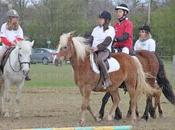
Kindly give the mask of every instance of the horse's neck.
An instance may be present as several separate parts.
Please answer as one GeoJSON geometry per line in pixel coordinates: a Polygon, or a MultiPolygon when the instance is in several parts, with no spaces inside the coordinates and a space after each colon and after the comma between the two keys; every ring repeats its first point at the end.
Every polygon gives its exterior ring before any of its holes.
{"type": "Polygon", "coordinates": [[[70,61],[75,72],[76,71],[81,72],[88,71],[90,68],[90,61],[88,56],[87,56],[83,59],[85,60],[79,59],[78,58],[75,53],[71,58],[70,61]]]}
{"type": "Polygon", "coordinates": [[[9,56],[9,59],[7,59],[11,61],[8,63],[15,68],[19,67],[18,56],[18,50],[15,48],[11,53],[9,56]]]}

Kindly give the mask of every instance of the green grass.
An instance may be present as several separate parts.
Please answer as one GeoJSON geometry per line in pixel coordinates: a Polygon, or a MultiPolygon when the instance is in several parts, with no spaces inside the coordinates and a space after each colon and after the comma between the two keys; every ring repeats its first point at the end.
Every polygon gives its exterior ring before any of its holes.
{"type": "Polygon", "coordinates": [[[175,88],[175,70],[173,70],[173,63],[170,61],[164,61],[166,72],[167,76],[174,88],[175,88]]]}
{"type": "MultiPolygon", "coordinates": [[[[64,65],[61,67],[57,67],[53,65],[48,65],[36,64],[32,64],[31,66],[31,70],[30,75],[32,79],[32,81],[28,82],[25,83],[25,86],[30,87],[72,87],[77,86],[74,84],[73,71],[71,65],[64,65]]],[[[168,61],[164,61],[165,66],[168,78],[169,80],[170,78],[171,84],[172,82],[174,87],[175,85],[175,76],[173,76],[172,66],[172,62],[168,61]]]]}
{"type": "Polygon", "coordinates": [[[75,86],[73,78],[73,71],[70,65],[64,65],[61,67],[57,67],[53,65],[48,65],[36,64],[32,64],[31,66],[31,70],[30,75],[32,79],[31,81],[25,83],[25,86],[30,87],[70,87],[75,86]]]}

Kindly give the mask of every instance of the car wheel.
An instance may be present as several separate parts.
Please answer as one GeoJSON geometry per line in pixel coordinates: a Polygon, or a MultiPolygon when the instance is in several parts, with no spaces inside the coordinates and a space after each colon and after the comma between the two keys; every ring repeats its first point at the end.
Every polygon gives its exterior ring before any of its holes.
{"type": "Polygon", "coordinates": [[[44,65],[48,65],[49,60],[47,58],[43,58],[42,62],[44,65]]]}

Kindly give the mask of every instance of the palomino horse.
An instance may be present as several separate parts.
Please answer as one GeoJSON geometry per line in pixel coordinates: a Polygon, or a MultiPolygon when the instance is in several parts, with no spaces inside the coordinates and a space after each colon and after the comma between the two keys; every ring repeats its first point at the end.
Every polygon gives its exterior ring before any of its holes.
{"type": "Polygon", "coordinates": [[[22,42],[17,43],[16,47],[12,51],[8,58],[3,70],[4,70],[3,73],[2,77],[4,81],[2,85],[1,86],[1,114],[5,117],[10,117],[9,109],[10,97],[11,96],[9,91],[10,89],[10,87],[15,86],[17,87],[17,90],[15,100],[15,116],[17,119],[20,115],[20,106],[19,108],[20,103],[20,99],[23,85],[24,85],[25,78],[28,73],[29,73],[30,67],[30,58],[32,50],[32,45],[33,47],[34,42],[24,41],[20,41],[22,42]]]}
{"type": "MultiPolygon", "coordinates": [[[[93,117],[93,118],[97,120],[97,118],[94,113],[93,113],[89,104],[89,100],[91,92],[92,91],[96,88],[96,85],[99,78],[99,75],[92,71],[89,55],[90,54],[89,47],[86,43],[85,39],[81,37],[72,37],[71,33],[67,33],[69,34],[63,34],[60,38],[60,43],[58,47],[58,55],[61,57],[69,58],[74,71],[74,75],[75,83],[79,86],[80,92],[83,98],[82,100],[80,124],[83,125],[85,122],[85,113],[87,109],[90,112],[93,117]]],[[[120,99],[119,93],[118,90],[119,87],[124,81],[126,85],[127,83],[127,88],[130,98],[132,115],[131,113],[132,121],[136,121],[136,113],[135,115],[137,100],[138,92],[143,91],[147,94],[153,94],[153,92],[157,92],[157,90],[155,90],[148,85],[145,80],[145,75],[143,71],[143,69],[138,59],[132,57],[126,54],[113,54],[112,57],[116,59],[119,63],[121,68],[117,71],[115,71],[110,73],[110,77],[112,82],[111,86],[105,90],[102,88],[104,87],[98,87],[95,91],[106,91],[110,93],[113,99],[113,104],[108,115],[108,120],[112,120],[114,111],[117,107],[119,103],[120,99]]]]}
{"type": "MultiPolygon", "coordinates": [[[[163,63],[160,59],[155,53],[148,51],[138,51],[137,50],[136,55],[143,66],[144,72],[148,74],[147,81],[152,87],[160,89],[161,88],[163,93],[168,100],[173,104],[175,105],[175,95],[174,95],[172,87],[168,80],[166,76],[164,67],[163,63]]],[[[162,116],[163,113],[162,110],[160,103],[160,94],[154,94],[156,95],[152,95],[155,97],[155,105],[153,108],[152,101],[152,97],[153,96],[148,96],[146,103],[145,111],[143,116],[141,117],[144,118],[146,120],[149,118],[148,113],[150,113],[151,117],[155,118],[155,111],[158,105],[158,108],[159,116],[162,116]]],[[[102,100],[102,103],[101,108],[99,112],[100,116],[101,119],[102,117],[103,119],[105,106],[108,101],[108,100],[110,97],[110,93],[106,93],[102,100]]],[[[119,108],[117,108],[115,112],[115,119],[121,119],[121,113],[119,108]]],[[[127,115],[129,116],[131,112],[131,110],[129,110],[127,115]]]]}

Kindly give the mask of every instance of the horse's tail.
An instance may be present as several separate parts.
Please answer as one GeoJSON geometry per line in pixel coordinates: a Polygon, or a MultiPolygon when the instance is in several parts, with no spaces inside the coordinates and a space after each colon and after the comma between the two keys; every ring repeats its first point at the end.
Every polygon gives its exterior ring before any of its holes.
{"type": "Polygon", "coordinates": [[[157,81],[162,90],[162,91],[164,95],[171,103],[175,105],[175,94],[174,94],[172,86],[166,76],[166,74],[163,62],[157,54],[156,53],[157,60],[158,58],[159,66],[159,70],[157,76],[157,81]]]}
{"type": "Polygon", "coordinates": [[[133,57],[137,68],[137,92],[139,93],[143,93],[147,95],[151,95],[155,94],[160,93],[160,90],[152,88],[146,81],[146,76],[142,66],[140,62],[137,57],[133,56],[135,57],[133,57]]]}

